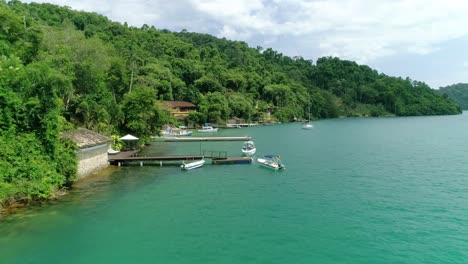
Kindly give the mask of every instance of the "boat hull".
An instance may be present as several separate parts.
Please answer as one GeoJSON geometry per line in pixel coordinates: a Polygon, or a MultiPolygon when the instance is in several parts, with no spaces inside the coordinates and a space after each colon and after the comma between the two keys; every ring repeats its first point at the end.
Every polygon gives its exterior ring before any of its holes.
{"type": "Polygon", "coordinates": [[[192,136],[192,131],[183,132],[181,131],[178,136],[192,136]]]}
{"type": "Polygon", "coordinates": [[[286,168],[283,166],[285,165],[279,164],[271,160],[259,158],[258,157],[257,162],[258,162],[267,167],[270,168],[277,170],[280,170],[286,168]]]}
{"type": "Polygon", "coordinates": [[[204,165],[205,161],[204,158],[203,160],[195,161],[196,162],[184,163],[182,164],[181,167],[182,170],[189,170],[201,167],[204,165]]]}
{"type": "Polygon", "coordinates": [[[192,136],[193,132],[191,131],[172,131],[170,132],[164,131],[162,134],[163,137],[170,137],[187,136],[192,136]]]}
{"type": "Polygon", "coordinates": [[[256,153],[256,149],[255,145],[253,141],[246,141],[245,143],[244,141],[243,148],[242,146],[241,150],[244,155],[251,156],[255,154],[256,153]]]}
{"type": "Polygon", "coordinates": [[[196,130],[199,132],[204,133],[208,133],[217,132],[218,128],[215,128],[211,129],[206,129],[196,130]]]}
{"type": "Polygon", "coordinates": [[[256,148],[252,148],[254,149],[243,149],[241,150],[244,155],[252,156],[253,155],[256,153],[256,148]]]}

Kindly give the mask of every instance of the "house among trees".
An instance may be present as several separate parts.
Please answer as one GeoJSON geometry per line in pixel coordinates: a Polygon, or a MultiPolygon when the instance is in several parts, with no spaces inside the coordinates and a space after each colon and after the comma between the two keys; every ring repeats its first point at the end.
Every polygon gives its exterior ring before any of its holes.
{"type": "Polygon", "coordinates": [[[197,106],[189,102],[183,101],[163,101],[163,107],[179,120],[182,120],[190,114],[190,112],[195,111],[197,110],[197,106]]]}
{"type": "Polygon", "coordinates": [[[246,122],[245,120],[237,117],[233,117],[227,120],[226,128],[227,127],[229,128],[234,127],[239,127],[240,124],[245,124],[246,122]]]}
{"type": "Polygon", "coordinates": [[[77,153],[78,168],[77,173],[77,179],[83,178],[94,172],[102,169],[108,167],[108,157],[107,150],[109,149],[109,145],[112,140],[111,138],[104,136],[90,130],[83,128],[72,131],[64,132],[62,136],[70,139],[76,143],[79,149],[77,153]]]}

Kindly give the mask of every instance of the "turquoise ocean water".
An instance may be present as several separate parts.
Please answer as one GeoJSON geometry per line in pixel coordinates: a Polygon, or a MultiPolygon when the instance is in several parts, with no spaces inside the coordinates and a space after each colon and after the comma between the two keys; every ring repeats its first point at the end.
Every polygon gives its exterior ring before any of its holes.
{"type": "MultiPolygon", "coordinates": [[[[219,136],[252,136],[257,146],[257,157],[266,154],[279,154],[287,167],[286,171],[273,171],[255,163],[250,165],[208,165],[192,171],[183,172],[176,166],[113,167],[79,184],[62,200],[18,211],[0,220],[0,263],[282,263],[468,263],[468,117],[467,113],[457,116],[323,120],[314,122],[314,130],[302,130],[300,123],[226,130],[220,130],[219,136]]],[[[156,143],[145,149],[145,154],[197,154],[202,150],[226,150],[232,156],[239,156],[242,142],[156,143]]]]}

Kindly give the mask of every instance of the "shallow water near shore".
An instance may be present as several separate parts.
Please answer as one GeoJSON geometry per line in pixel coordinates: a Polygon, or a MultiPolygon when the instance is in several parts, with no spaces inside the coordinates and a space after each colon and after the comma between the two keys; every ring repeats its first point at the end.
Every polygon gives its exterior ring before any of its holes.
{"type": "MultiPolygon", "coordinates": [[[[192,171],[181,171],[177,164],[164,165],[113,167],[76,185],[67,196],[57,201],[17,211],[0,219],[0,263],[368,263],[466,263],[468,259],[468,162],[468,114],[456,116],[316,120],[313,130],[302,130],[300,123],[220,130],[216,136],[252,136],[257,146],[256,158],[266,154],[280,154],[287,170],[275,171],[255,163],[247,165],[208,165],[192,171]]],[[[143,151],[145,155],[198,154],[204,150],[227,151],[230,156],[240,156],[242,142],[198,142],[192,143],[154,143],[143,151]]]]}

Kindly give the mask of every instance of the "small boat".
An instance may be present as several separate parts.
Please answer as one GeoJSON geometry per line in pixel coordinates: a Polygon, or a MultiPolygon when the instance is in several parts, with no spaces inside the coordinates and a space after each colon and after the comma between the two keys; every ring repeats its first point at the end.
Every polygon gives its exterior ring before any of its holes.
{"type": "Polygon", "coordinates": [[[196,130],[199,132],[204,132],[202,133],[211,132],[217,132],[218,128],[214,128],[211,126],[203,126],[202,129],[196,130]]]}
{"type": "Polygon", "coordinates": [[[241,150],[243,154],[250,156],[255,154],[256,150],[256,149],[255,145],[253,141],[246,141],[243,146],[241,150]]]}
{"type": "Polygon", "coordinates": [[[169,137],[186,136],[192,136],[192,131],[188,131],[186,127],[184,126],[179,126],[179,128],[169,128],[163,131],[162,132],[163,137],[169,137]]]}
{"type": "Polygon", "coordinates": [[[257,161],[263,165],[264,165],[270,168],[277,170],[285,169],[285,165],[281,163],[280,156],[278,155],[265,155],[264,158],[258,158],[257,161]]]}
{"type": "Polygon", "coordinates": [[[179,129],[177,133],[176,131],[176,136],[192,136],[192,131],[188,131],[186,126],[179,126],[179,129]]]}
{"type": "Polygon", "coordinates": [[[116,154],[120,152],[120,150],[115,150],[111,148],[110,149],[109,148],[107,152],[109,155],[113,155],[116,154]]]}
{"type": "Polygon", "coordinates": [[[302,125],[302,129],[308,130],[313,128],[313,125],[308,121],[304,122],[302,125]]]}
{"type": "Polygon", "coordinates": [[[181,169],[185,170],[189,170],[193,169],[198,168],[204,165],[205,161],[203,158],[202,160],[200,160],[188,163],[183,162],[182,166],[181,164],[181,169]]]}
{"type": "MultiPolygon", "coordinates": [[[[309,101],[308,112],[308,120],[303,123],[302,125],[302,129],[309,130],[313,128],[313,126],[311,122],[310,121],[310,103],[309,101]]],[[[310,99],[309,100],[310,102],[310,99]]]]}
{"type": "Polygon", "coordinates": [[[177,136],[192,136],[192,131],[181,130],[177,136]]]}

